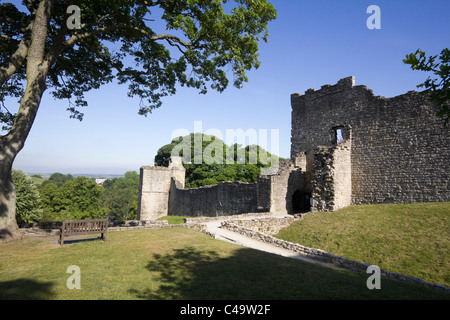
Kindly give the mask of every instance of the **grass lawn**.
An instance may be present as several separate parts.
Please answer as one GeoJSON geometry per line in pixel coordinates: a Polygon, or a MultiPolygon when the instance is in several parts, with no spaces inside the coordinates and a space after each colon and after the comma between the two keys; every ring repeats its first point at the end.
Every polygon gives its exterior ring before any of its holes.
{"type": "Polygon", "coordinates": [[[169,224],[183,224],[184,222],[184,218],[188,218],[190,217],[178,216],[165,216],[158,219],[156,219],[161,221],[163,220],[167,220],[169,224]]]}
{"type": "Polygon", "coordinates": [[[309,247],[321,249],[333,254],[376,265],[387,270],[418,277],[430,282],[437,283],[450,287],[450,202],[436,203],[352,206],[335,212],[307,214],[304,219],[293,224],[279,233],[276,237],[309,247]]]}
{"type": "Polygon", "coordinates": [[[449,299],[450,295],[443,292],[382,278],[382,290],[369,290],[366,286],[368,275],[323,267],[250,249],[213,239],[207,235],[183,228],[172,229],[117,231],[108,233],[108,241],[85,241],[66,244],[62,247],[56,244],[56,238],[36,239],[31,238],[0,245],[0,299],[120,299],[124,300],[139,299],[169,300],[174,299],[234,300],[253,299],[291,300],[296,299],[449,299]],[[81,273],[81,289],[68,290],[66,283],[71,274],[65,273],[70,265],[79,266],[81,273]]]}

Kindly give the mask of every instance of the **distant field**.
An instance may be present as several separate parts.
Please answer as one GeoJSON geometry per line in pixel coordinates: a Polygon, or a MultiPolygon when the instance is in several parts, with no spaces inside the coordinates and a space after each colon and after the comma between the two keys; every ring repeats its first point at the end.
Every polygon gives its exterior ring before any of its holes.
{"type": "Polygon", "coordinates": [[[41,185],[46,179],[47,181],[47,178],[32,176],[31,177],[32,179],[34,184],[37,186],[41,185]]]}
{"type": "Polygon", "coordinates": [[[415,276],[430,282],[443,284],[450,288],[450,202],[440,203],[352,206],[335,212],[326,213],[324,212],[305,215],[304,220],[295,223],[280,232],[276,237],[309,247],[321,249],[333,254],[376,265],[387,270],[415,276]]]}
{"type": "MultiPolygon", "coordinates": [[[[101,178],[110,179],[124,177],[123,173],[122,175],[116,174],[72,174],[73,177],[85,176],[86,177],[95,179],[96,178],[101,178]]],[[[28,173],[31,177],[35,185],[37,185],[37,186],[41,184],[51,176],[51,174],[46,173],[38,174],[32,173],[28,173]],[[40,177],[36,177],[36,175],[42,176],[40,177]]]]}

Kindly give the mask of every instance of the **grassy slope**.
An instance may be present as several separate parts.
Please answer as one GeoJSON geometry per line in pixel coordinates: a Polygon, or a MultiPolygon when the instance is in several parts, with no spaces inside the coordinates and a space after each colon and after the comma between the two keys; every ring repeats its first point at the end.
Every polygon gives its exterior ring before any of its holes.
{"type": "Polygon", "coordinates": [[[368,275],[326,268],[233,245],[188,229],[177,228],[171,229],[109,232],[107,242],[87,241],[67,244],[62,247],[54,243],[56,239],[37,240],[32,238],[0,246],[0,299],[203,299],[207,300],[226,299],[408,299],[449,299],[449,295],[439,291],[382,279],[382,290],[367,290],[366,283],[368,275]],[[66,282],[70,275],[65,272],[70,265],[78,265],[81,270],[81,290],[67,290],[66,282]]]}
{"type": "Polygon", "coordinates": [[[354,206],[330,213],[318,213],[306,215],[304,220],[295,223],[280,232],[276,237],[289,241],[302,244],[308,247],[318,248],[334,254],[344,256],[351,259],[370,263],[391,271],[402,273],[421,278],[425,280],[450,286],[450,202],[445,203],[410,204],[400,205],[378,205],[354,206]]]}

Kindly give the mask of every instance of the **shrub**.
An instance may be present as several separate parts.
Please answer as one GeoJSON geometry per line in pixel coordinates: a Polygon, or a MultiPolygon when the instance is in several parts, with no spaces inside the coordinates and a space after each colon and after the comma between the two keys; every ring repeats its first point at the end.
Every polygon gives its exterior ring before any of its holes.
{"type": "Polygon", "coordinates": [[[32,178],[22,171],[13,168],[12,173],[13,182],[16,190],[16,217],[17,223],[30,223],[40,221],[42,212],[40,205],[40,197],[37,188],[33,182],[32,178]]]}

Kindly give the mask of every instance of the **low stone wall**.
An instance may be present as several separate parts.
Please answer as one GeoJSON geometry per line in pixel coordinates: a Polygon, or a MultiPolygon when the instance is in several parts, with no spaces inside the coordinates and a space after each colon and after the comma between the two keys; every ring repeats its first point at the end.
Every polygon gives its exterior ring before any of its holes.
{"type": "Polygon", "coordinates": [[[270,217],[264,218],[244,219],[226,220],[230,224],[234,224],[238,226],[246,228],[251,230],[258,231],[267,235],[275,235],[283,229],[289,226],[296,219],[292,216],[284,216],[282,217],[270,217]]]}
{"type": "Polygon", "coordinates": [[[140,229],[157,229],[178,228],[185,228],[190,229],[212,236],[207,230],[207,229],[206,225],[199,223],[195,223],[173,224],[169,224],[164,219],[165,224],[152,224],[136,226],[124,226],[108,228],[108,230],[113,231],[124,231],[140,229]]]}
{"type": "MultiPolygon", "coordinates": [[[[167,220],[147,220],[143,221],[133,220],[131,221],[115,221],[109,222],[108,231],[123,231],[141,229],[151,229],[174,228],[178,227],[187,228],[208,234],[207,227],[200,223],[169,224],[167,220]]],[[[42,223],[23,224],[19,226],[22,233],[26,236],[59,236],[62,222],[44,222],[42,223]]]]}
{"type": "Polygon", "coordinates": [[[168,225],[168,221],[164,220],[131,220],[129,221],[115,221],[109,222],[109,228],[131,227],[149,227],[160,226],[164,226],[168,225]]]}
{"type": "Polygon", "coordinates": [[[227,216],[207,217],[202,217],[184,218],[184,222],[187,223],[203,223],[221,220],[243,219],[262,217],[273,216],[274,214],[270,212],[263,212],[259,213],[249,213],[234,215],[227,216]]]}
{"type": "MultiPolygon", "coordinates": [[[[244,227],[238,225],[230,221],[223,221],[221,225],[224,229],[241,234],[250,238],[277,246],[297,253],[300,255],[333,265],[337,267],[359,272],[366,273],[367,269],[370,265],[369,263],[355,261],[341,256],[337,256],[319,249],[309,248],[296,243],[293,243],[279,239],[267,234],[244,227]]],[[[381,275],[385,277],[431,288],[443,290],[450,292],[450,288],[444,286],[444,285],[427,282],[422,279],[394,272],[391,272],[380,268],[381,275]]]]}

